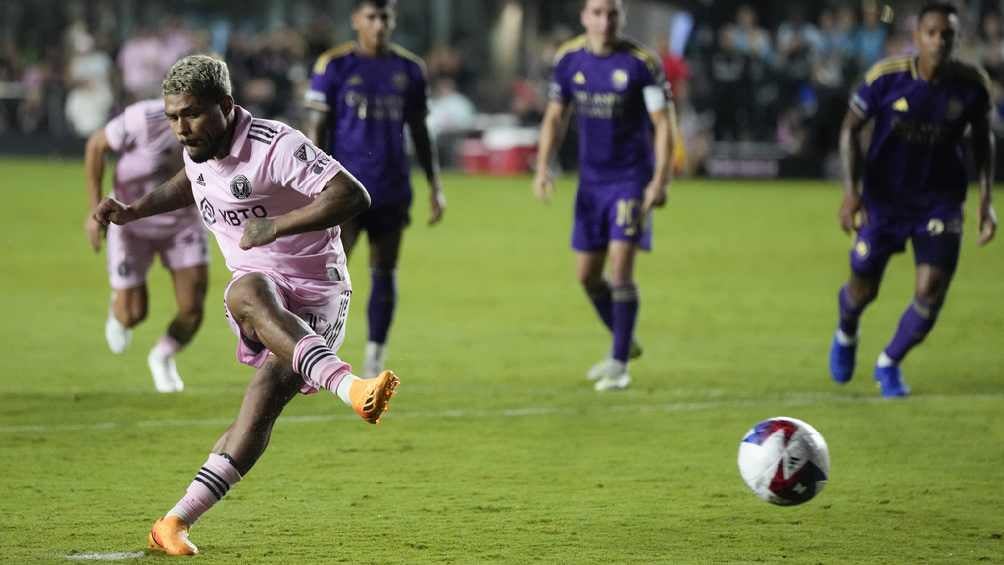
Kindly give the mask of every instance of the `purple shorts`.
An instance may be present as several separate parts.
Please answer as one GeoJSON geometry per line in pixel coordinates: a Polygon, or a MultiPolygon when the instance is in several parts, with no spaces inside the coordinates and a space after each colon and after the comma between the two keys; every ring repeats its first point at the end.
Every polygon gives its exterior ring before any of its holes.
{"type": "Polygon", "coordinates": [[[854,273],[867,277],[880,277],[892,255],[905,251],[907,239],[912,242],[915,264],[929,264],[951,273],[955,270],[959,257],[963,224],[963,208],[959,205],[937,207],[927,213],[902,217],[894,217],[881,214],[872,209],[866,209],[866,221],[859,231],[850,253],[851,267],[854,273]]]}
{"type": "Polygon", "coordinates": [[[645,188],[645,184],[634,182],[627,182],[600,186],[580,185],[576,195],[574,214],[574,221],[571,245],[575,251],[590,252],[606,250],[611,240],[634,242],[641,250],[650,251],[652,241],[652,227],[651,214],[643,218],[640,213],[645,188]]]}
{"type": "MultiPolygon", "coordinates": [[[[331,267],[329,280],[307,279],[292,277],[273,272],[256,272],[272,281],[279,290],[279,298],[286,309],[302,319],[318,334],[324,338],[329,348],[337,352],[345,339],[345,330],[351,294],[351,286],[344,267],[331,267]]],[[[225,316],[238,341],[236,351],[237,361],[258,368],[264,364],[270,352],[264,344],[244,334],[229,311],[226,298],[232,285],[241,278],[252,273],[247,271],[235,271],[224,293],[225,316]]],[[[317,390],[305,384],[300,390],[307,395],[317,390]]]]}
{"type": "Polygon", "coordinates": [[[155,256],[159,255],[162,263],[168,270],[175,271],[196,266],[209,264],[209,255],[205,231],[200,224],[194,224],[166,237],[149,238],[134,234],[120,226],[110,224],[107,233],[107,262],[111,289],[120,290],[137,287],[145,284],[147,275],[155,256]]]}
{"type": "Polygon", "coordinates": [[[410,223],[410,201],[391,204],[384,204],[369,209],[351,220],[359,227],[359,231],[365,231],[372,235],[380,235],[404,230],[410,223]]]}

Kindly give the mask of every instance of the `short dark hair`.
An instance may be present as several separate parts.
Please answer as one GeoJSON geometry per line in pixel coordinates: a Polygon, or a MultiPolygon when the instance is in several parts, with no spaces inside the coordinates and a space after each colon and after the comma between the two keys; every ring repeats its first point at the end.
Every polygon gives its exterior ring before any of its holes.
{"type": "Polygon", "coordinates": [[[378,9],[395,9],[397,4],[396,0],[355,0],[353,7],[353,11],[359,10],[363,7],[368,5],[378,9]]]}
{"type": "Polygon", "coordinates": [[[943,2],[928,2],[921,8],[918,14],[918,21],[922,19],[929,13],[938,13],[946,17],[946,18],[953,15],[958,16],[958,9],[951,3],[941,1],[943,2]]]}

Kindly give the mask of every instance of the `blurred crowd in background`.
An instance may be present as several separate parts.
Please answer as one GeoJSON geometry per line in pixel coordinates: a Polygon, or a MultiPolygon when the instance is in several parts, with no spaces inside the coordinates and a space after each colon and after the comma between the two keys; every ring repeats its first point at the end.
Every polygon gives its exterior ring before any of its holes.
{"type": "MultiPolygon", "coordinates": [[[[678,156],[679,173],[712,173],[742,152],[833,163],[840,126],[850,91],[868,67],[883,57],[911,53],[916,1],[881,3],[871,0],[822,1],[813,3],[699,0],[628,2],[628,34],[658,52],[674,93],[685,152],[678,156]]],[[[0,36],[0,140],[25,136],[83,139],[132,101],[158,96],[161,78],[178,58],[194,51],[220,54],[229,63],[237,101],[256,114],[299,124],[303,96],[315,58],[327,48],[353,37],[347,26],[350,2],[301,0],[292,11],[281,3],[258,0],[248,8],[260,8],[264,14],[253,17],[206,17],[196,2],[153,2],[141,13],[130,0],[79,2],[5,2],[0,3],[0,14],[7,22],[0,36]],[[123,12],[130,15],[128,26],[123,24],[123,12]]],[[[409,32],[409,13],[446,8],[452,0],[403,1],[395,40],[425,58],[430,76],[430,128],[441,139],[445,164],[465,167],[493,130],[510,131],[513,142],[532,146],[533,130],[542,115],[553,57],[561,43],[580,33],[577,15],[581,1],[487,0],[471,18],[486,18],[480,31],[465,21],[454,21],[439,35],[409,32]]],[[[1004,92],[1004,37],[998,0],[958,2],[964,31],[958,55],[985,67],[992,80],[998,105],[1004,92]]]]}

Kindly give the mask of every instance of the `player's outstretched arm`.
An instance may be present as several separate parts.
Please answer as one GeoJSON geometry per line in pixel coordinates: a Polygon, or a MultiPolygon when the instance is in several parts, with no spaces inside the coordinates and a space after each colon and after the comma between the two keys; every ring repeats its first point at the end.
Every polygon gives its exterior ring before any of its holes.
{"type": "Polygon", "coordinates": [[[415,147],[416,157],[426,176],[430,189],[430,202],[429,225],[434,225],[440,221],[445,211],[446,203],[445,195],[440,180],[439,171],[439,164],[436,145],[429,132],[424,116],[416,114],[414,118],[409,120],[408,125],[415,147]]]}
{"type": "Polygon", "coordinates": [[[653,208],[665,206],[668,196],[668,186],[671,179],[671,169],[673,150],[673,132],[675,128],[675,114],[672,104],[649,114],[654,127],[655,169],[651,180],[645,190],[641,211],[642,217],[646,216],[653,208]]]}
{"type": "Polygon", "coordinates": [[[996,213],[992,205],[992,187],[995,174],[995,139],[990,127],[988,115],[982,115],[972,122],[972,139],[974,160],[979,175],[980,193],[979,218],[979,228],[980,232],[978,241],[980,245],[986,245],[994,238],[997,226],[997,220],[996,213]]]}
{"type": "Polygon", "coordinates": [[[551,171],[551,161],[567,126],[567,114],[565,105],[553,100],[548,103],[540,128],[536,166],[536,171],[533,186],[534,195],[540,200],[548,202],[554,191],[554,180],[551,171]]]}
{"type": "Polygon", "coordinates": [[[370,206],[370,196],[361,183],[345,170],[341,170],[327,183],[322,191],[308,205],[273,218],[252,219],[247,222],[239,246],[245,250],[271,243],[280,237],[325,229],[341,224],[364,211],[370,206]]]}
{"type": "Polygon", "coordinates": [[[102,226],[106,226],[110,223],[121,225],[146,217],[164,213],[183,208],[194,204],[194,198],[189,180],[183,168],[176,175],[146,195],[130,205],[126,205],[112,198],[107,198],[100,203],[93,214],[94,219],[102,226]]]}
{"type": "Polygon", "coordinates": [[[86,144],[84,163],[86,186],[88,201],[88,213],[85,219],[84,228],[89,242],[94,252],[99,252],[105,232],[104,227],[95,219],[94,214],[102,199],[102,188],[105,165],[105,154],[111,150],[103,127],[91,134],[86,144]]]}
{"type": "Polygon", "coordinates": [[[848,110],[842,125],[840,133],[840,152],[844,182],[844,191],[843,200],[838,213],[841,228],[848,234],[858,227],[857,215],[861,207],[861,182],[863,175],[864,154],[860,138],[860,134],[867,120],[853,110],[848,110]]]}

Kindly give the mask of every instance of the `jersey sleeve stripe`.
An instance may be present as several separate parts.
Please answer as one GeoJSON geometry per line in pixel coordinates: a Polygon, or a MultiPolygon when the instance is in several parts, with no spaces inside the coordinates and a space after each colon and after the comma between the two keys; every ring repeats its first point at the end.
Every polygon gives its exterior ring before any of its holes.
{"type": "Polygon", "coordinates": [[[334,59],[347,55],[353,51],[354,47],[354,42],[347,42],[330,49],[321,54],[315,63],[313,70],[314,74],[323,74],[325,71],[329,63],[334,59]]]}
{"type": "Polygon", "coordinates": [[[898,58],[896,59],[885,60],[875,64],[865,75],[865,82],[870,85],[877,79],[887,75],[903,72],[910,71],[912,66],[912,58],[898,58]]]}
{"type": "Polygon", "coordinates": [[[560,45],[554,59],[554,63],[556,64],[565,56],[570,53],[581,49],[585,47],[586,43],[585,35],[580,35],[560,45]]]}

